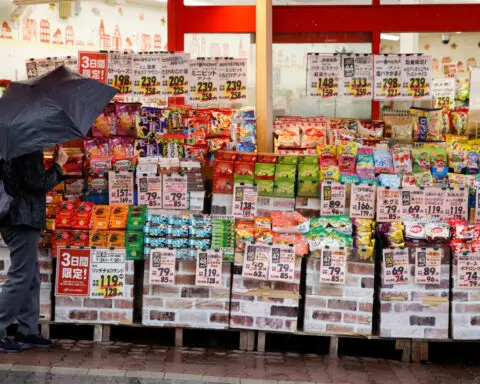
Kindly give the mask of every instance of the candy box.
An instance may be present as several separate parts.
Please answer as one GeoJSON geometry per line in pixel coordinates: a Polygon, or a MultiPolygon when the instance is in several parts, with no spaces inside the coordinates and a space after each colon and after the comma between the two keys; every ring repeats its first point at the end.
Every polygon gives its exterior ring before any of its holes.
{"type": "Polygon", "coordinates": [[[253,174],[251,175],[234,175],[234,183],[242,183],[253,184],[254,180],[254,176],[253,174]]]}
{"type": "Polygon", "coordinates": [[[296,165],[288,164],[283,164],[279,163],[276,167],[275,176],[275,180],[290,180],[294,181],[296,176],[296,165]]]}
{"type": "Polygon", "coordinates": [[[108,229],[109,225],[110,217],[110,206],[106,205],[95,205],[94,208],[92,219],[92,223],[91,228],[94,229],[100,230],[104,230],[108,229]]]}
{"type": "Polygon", "coordinates": [[[137,137],[137,121],[140,121],[140,111],[141,103],[117,103],[116,106],[117,123],[116,126],[116,134],[120,136],[124,136],[137,137]]]}
{"type": "Polygon", "coordinates": [[[230,177],[233,175],[234,168],[234,164],[236,164],[232,161],[228,161],[216,160],[213,167],[213,172],[215,176],[230,177]]]}
{"type": "Polygon", "coordinates": [[[68,228],[72,228],[75,215],[76,203],[72,201],[64,201],[57,206],[57,211],[56,215],[55,228],[61,229],[68,228]]]}
{"type": "Polygon", "coordinates": [[[274,178],[276,165],[275,164],[261,163],[256,163],[255,166],[255,179],[271,180],[274,178]]]}
{"type": "Polygon", "coordinates": [[[255,172],[255,163],[238,161],[238,159],[236,163],[235,161],[234,171],[234,175],[237,176],[253,176],[255,172]]]}
{"type": "Polygon", "coordinates": [[[234,151],[220,150],[216,152],[216,159],[219,160],[233,161],[236,160],[237,156],[238,153],[234,151]]]}
{"type": "Polygon", "coordinates": [[[102,155],[104,156],[93,156],[90,158],[89,165],[89,175],[98,177],[99,176],[104,176],[108,171],[112,169],[112,157],[107,155],[102,155]]]}
{"type": "Polygon", "coordinates": [[[107,178],[103,177],[89,177],[87,180],[87,192],[90,194],[94,193],[95,194],[100,194],[108,192],[108,187],[109,187],[107,178]]]}
{"type": "Polygon", "coordinates": [[[278,156],[278,164],[284,164],[297,165],[298,163],[298,156],[283,155],[279,155],[281,156],[278,156]]]}
{"type": "Polygon", "coordinates": [[[93,213],[93,203],[86,202],[82,202],[77,205],[76,212],[74,221],[72,226],[76,229],[89,229],[90,227],[92,217],[93,213]]]}
{"type": "Polygon", "coordinates": [[[73,232],[72,230],[72,235],[70,245],[73,247],[89,247],[89,231],[87,230],[74,230],[73,232]]]}
{"type": "Polygon", "coordinates": [[[294,179],[290,180],[275,180],[274,189],[274,196],[277,197],[288,197],[292,198],[295,197],[295,183],[294,179]]]}
{"type": "Polygon", "coordinates": [[[256,153],[242,152],[237,152],[237,156],[236,158],[237,162],[246,162],[255,163],[257,160],[257,155],[256,153]]]}
{"type": "Polygon", "coordinates": [[[57,251],[58,247],[62,247],[71,246],[71,242],[73,235],[73,231],[71,230],[57,229],[54,232],[52,242],[52,251],[53,257],[57,257],[57,251]]]}
{"type": "Polygon", "coordinates": [[[108,231],[102,230],[91,230],[90,232],[89,241],[90,247],[94,247],[101,248],[107,247],[108,239],[108,231]]]}
{"type": "Polygon", "coordinates": [[[84,157],[83,152],[79,152],[79,150],[73,149],[66,149],[66,153],[68,154],[68,159],[62,168],[64,174],[70,176],[83,176],[83,161],[84,157]]]}
{"type": "Polygon", "coordinates": [[[297,196],[302,197],[318,197],[319,187],[319,181],[317,180],[299,179],[297,182],[297,196]]]}
{"type": "Polygon", "coordinates": [[[337,165],[321,165],[320,168],[320,181],[330,180],[334,181],[338,181],[340,177],[340,173],[337,165]]]}
{"type": "Polygon", "coordinates": [[[127,231],[125,237],[125,246],[126,248],[127,260],[139,260],[143,259],[144,237],[142,231],[127,231]]]}
{"type": "Polygon", "coordinates": [[[146,107],[142,107],[139,114],[137,116],[138,121],[136,125],[138,138],[154,138],[163,133],[163,130],[167,128],[167,119],[164,115],[164,110],[158,108],[146,107]]]}
{"type": "Polygon", "coordinates": [[[110,215],[109,228],[112,229],[125,229],[127,224],[128,216],[129,206],[125,205],[113,205],[112,207],[111,205],[110,215]]]}
{"type": "Polygon", "coordinates": [[[318,166],[319,162],[319,158],[316,156],[299,156],[299,164],[314,164],[318,166]]]}
{"type": "Polygon", "coordinates": [[[120,231],[116,230],[118,231],[108,231],[107,247],[112,248],[125,248],[125,231],[120,231]]]}
{"type": "Polygon", "coordinates": [[[213,193],[229,194],[233,193],[233,191],[234,181],[232,177],[228,177],[216,176],[214,174],[213,183],[213,193]]]}
{"type": "Polygon", "coordinates": [[[258,180],[254,180],[257,186],[258,195],[261,196],[273,196],[274,192],[274,180],[267,180],[262,179],[258,180]]]}
{"type": "Polygon", "coordinates": [[[147,212],[147,208],[144,206],[130,206],[129,209],[127,223],[127,229],[131,231],[142,231],[145,224],[147,212]]]}
{"type": "Polygon", "coordinates": [[[136,139],[134,143],[134,155],[141,158],[145,157],[154,156],[161,156],[163,152],[162,145],[152,138],[153,139],[136,139]]]}
{"type": "Polygon", "coordinates": [[[87,160],[94,156],[106,156],[110,154],[108,139],[106,138],[96,137],[98,138],[92,138],[84,139],[84,150],[87,160]]]}
{"type": "Polygon", "coordinates": [[[317,164],[304,163],[298,165],[298,179],[311,179],[318,180],[319,176],[319,169],[317,164]]]}
{"type": "Polygon", "coordinates": [[[112,169],[115,171],[130,171],[135,170],[137,162],[137,158],[135,157],[114,157],[112,160],[112,169]]]}
{"type": "Polygon", "coordinates": [[[113,137],[108,140],[109,150],[109,154],[117,158],[126,158],[134,156],[135,151],[134,148],[134,139],[129,137],[113,137]]]}
{"type": "Polygon", "coordinates": [[[83,179],[76,179],[70,178],[66,180],[65,181],[65,193],[68,194],[80,194],[84,192],[85,185],[83,179]]]}
{"type": "Polygon", "coordinates": [[[264,153],[258,153],[257,156],[257,162],[259,163],[276,164],[277,162],[277,156],[276,154],[264,153]]]}

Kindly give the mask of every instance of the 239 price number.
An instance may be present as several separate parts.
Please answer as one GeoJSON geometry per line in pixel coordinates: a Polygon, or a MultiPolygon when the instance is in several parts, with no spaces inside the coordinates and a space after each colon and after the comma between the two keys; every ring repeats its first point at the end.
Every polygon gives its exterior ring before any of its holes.
{"type": "Polygon", "coordinates": [[[209,101],[213,100],[213,93],[214,89],[213,82],[198,82],[196,87],[197,93],[201,94],[201,101],[209,101]]]}
{"type": "Polygon", "coordinates": [[[232,100],[241,99],[242,97],[242,92],[244,88],[244,87],[241,80],[236,80],[238,81],[226,81],[225,86],[225,92],[229,94],[229,98],[232,100]]]}
{"type": "Polygon", "coordinates": [[[425,88],[426,86],[426,79],[424,78],[411,78],[409,82],[409,88],[414,97],[420,97],[425,96],[426,92],[425,88]]]}
{"type": "Polygon", "coordinates": [[[156,88],[158,85],[156,76],[141,76],[140,86],[146,96],[155,95],[157,92],[156,88]]]}

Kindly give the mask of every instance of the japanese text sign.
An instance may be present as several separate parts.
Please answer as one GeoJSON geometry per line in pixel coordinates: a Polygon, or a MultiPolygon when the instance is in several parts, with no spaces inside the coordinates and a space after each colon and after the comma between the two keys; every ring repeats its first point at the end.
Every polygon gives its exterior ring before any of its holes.
{"type": "Polygon", "coordinates": [[[257,186],[248,184],[240,183],[235,183],[234,187],[233,202],[233,216],[236,218],[252,218],[256,216],[257,208],[257,203],[258,193],[257,186]]]}
{"type": "Polygon", "coordinates": [[[207,286],[220,287],[222,283],[222,265],[223,255],[220,251],[213,249],[206,250],[201,250],[197,251],[197,260],[196,275],[195,284],[198,285],[207,286]]]}
{"type": "Polygon", "coordinates": [[[109,174],[109,200],[110,204],[126,204],[133,205],[134,201],[133,190],[134,192],[134,186],[133,173],[124,171],[120,172],[110,171],[109,174]]]}
{"type": "Polygon", "coordinates": [[[245,251],[243,267],[242,274],[243,277],[262,280],[267,280],[269,269],[269,263],[271,256],[271,247],[262,245],[247,244],[245,251]]]}
{"type": "Polygon", "coordinates": [[[124,297],[124,290],[126,270],[126,253],[125,249],[91,249],[91,267],[90,290],[90,298],[111,298],[124,297]]]}
{"type": "Polygon", "coordinates": [[[347,251],[345,248],[337,249],[327,248],[329,249],[322,249],[321,254],[320,281],[320,283],[337,284],[345,284],[346,277],[346,273],[347,251]]]}
{"type": "Polygon", "coordinates": [[[307,87],[307,95],[309,96],[320,97],[324,99],[335,98],[339,96],[339,91],[341,75],[341,55],[327,55],[309,54],[307,61],[308,68],[307,69],[308,76],[307,87]]]}
{"type": "Polygon", "coordinates": [[[163,209],[176,209],[183,210],[188,209],[187,182],[187,176],[184,174],[163,174],[163,209]]]}
{"type": "Polygon", "coordinates": [[[373,219],[375,214],[376,187],[375,185],[361,184],[353,184],[351,187],[350,214],[350,217],[354,218],[363,219],[373,219]]]}
{"type": "Polygon", "coordinates": [[[58,247],[56,278],[56,296],[89,296],[90,261],[90,249],[66,248],[58,247]]]}
{"type": "Polygon", "coordinates": [[[293,245],[282,245],[276,244],[272,246],[270,263],[269,264],[269,271],[268,280],[273,281],[288,281],[292,282],[295,278],[295,249],[293,245]]]}
{"type": "Polygon", "coordinates": [[[382,250],[383,254],[383,272],[382,270],[383,284],[388,285],[404,284],[408,283],[409,279],[410,266],[409,265],[409,256],[408,249],[404,248],[386,248],[382,250]]]}
{"type": "Polygon", "coordinates": [[[441,262],[443,250],[439,248],[415,248],[415,284],[440,285],[441,262]]]}
{"type": "Polygon", "coordinates": [[[107,77],[108,59],[106,53],[92,52],[88,52],[80,51],[78,55],[78,71],[82,76],[96,80],[103,83],[107,83],[107,77]]]}
{"type": "Polygon", "coordinates": [[[162,248],[160,249],[152,249],[150,253],[149,279],[149,283],[155,285],[171,285],[175,284],[176,266],[176,252],[174,249],[162,248]]]}

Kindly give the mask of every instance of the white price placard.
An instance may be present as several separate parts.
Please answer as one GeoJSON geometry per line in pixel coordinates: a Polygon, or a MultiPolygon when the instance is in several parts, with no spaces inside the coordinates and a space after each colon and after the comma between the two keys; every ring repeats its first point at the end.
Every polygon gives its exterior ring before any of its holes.
{"type": "Polygon", "coordinates": [[[284,245],[276,244],[272,246],[271,257],[269,265],[269,271],[268,280],[273,281],[294,281],[295,277],[295,247],[290,245],[284,245]]]}
{"type": "Polygon", "coordinates": [[[171,209],[184,210],[188,209],[187,176],[184,174],[163,174],[163,209],[171,209]]]}
{"type": "Polygon", "coordinates": [[[474,219],[475,223],[480,223],[480,188],[477,188],[475,194],[475,212],[474,219]]]}
{"type": "Polygon", "coordinates": [[[404,248],[388,248],[382,250],[383,254],[383,271],[382,275],[383,279],[383,284],[388,285],[405,284],[409,282],[409,274],[410,270],[409,261],[409,256],[408,249],[404,248]]]}
{"type": "Polygon", "coordinates": [[[321,256],[320,279],[320,283],[337,284],[341,285],[345,284],[346,276],[347,248],[339,249],[330,249],[322,249],[321,256]]]}
{"type": "Polygon", "coordinates": [[[433,79],[432,84],[432,93],[435,100],[435,108],[453,109],[455,105],[456,85],[456,78],[450,78],[446,77],[444,78],[439,78],[433,79]]]}
{"type": "Polygon", "coordinates": [[[133,55],[132,62],[132,92],[135,97],[142,98],[159,96],[161,92],[162,74],[161,60],[160,58],[162,54],[139,54],[133,55]]]}
{"type": "Polygon", "coordinates": [[[360,184],[353,184],[351,187],[350,214],[350,217],[354,218],[363,219],[373,219],[375,215],[376,197],[376,185],[360,184]]]}
{"type": "Polygon", "coordinates": [[[468,207],[469,193],[468,189],[463,188],[457,189],[450,188],[445,191],[445,197],[443,209],[444,215],[444,220],[448,221],[449,219],[454,218],[463,220],[468,221],[468,214],[469,210],[468,207]]]}
{"type": "Polygon", "coordinates": [[[220,287],[222,283],[222,267],[223,255],[221,251],[213,249],[209,249],[207,250],[197,251],[196,282],[195,284],[205,286],[220,287]]]}
{"type": "Polygon", "coordinates": [[[215,102],[218,100],[218,86],[219,84],[218,69],[219,60],[211,59],[198,59],[190,61],[190,70],[189,93],[190,104],[193,105],[203,104],[215,102]]]}
{"type": "Polygon", "coordinates": [[[325,99],[330,99],[337,98],[340,94],[340,80],[342,71],[341,66],[341,55],[330,55],[308,54],[307,63],[308,82],[307,83],[307,96],[318,97],[325,99]]]}
{"type": "Polygon", "coordinates": [[[134,182],[133,173],[124,171],[120,172],[110,171],[109,174],[109,200],[110,204],[124,204],[133,205],[134,201],[134,182]]]}
{"type": "Polygon", "coordinates": [[[176,268],[176,252],[174,249],[162,248],[157,249],[151,249],[150,254],[149,283],[153,285],[171,285],[175,284],[176,268]]]}
{"type": "Polygon", "coordinates": [[[480,289],[480,253],[474,253],[466,252],[457,255],[457,272],[456,287],[462,289],[480,289]]]}
{"type": "Polygon", "coordinates": [[[369,100],[373,98],[373,86],[374,82],[373,75],[373,57],[369,54],[363,54],[347,55],[342,56],[343,79],[342,80],[343,87],[342,92],[342,97],[347,98],[369,100]]]}
{"type": "Polygon", "coordinates": [[[340,215],[345,214],[346,196],[346,185],[344,184],[333,182],[323,182],[321,186],[321,215],[324,216],[340,215]]]}
{"type": "Polygon", "coordinates": [[[432,92],[431,88],[432,84],[432,57],[423,55],[401,55],[402,61],[402,99],[427,100],[432,99],[432,92]]]}
{"type": "Polygon", "coordinates": [[[146,175],[137,175],[137,180],[138,202],[139,205],[145,205],[151,208],[161,208],[163,200],[162,197],[162,176],[144,174],[146,175]]]}
{"type": "Polygon", "coordinates": [[[247,219],[256,216],[257,208],[258,190],[256,185],[247,184],[241,183],[234,183],[233,204],[233,216],[236,218],[242,218],[247,219]]]}
{"type": "Polygon", "coordinates": [[[271,246],[262,245],[248,244],[246,247],[244,255],[244,260],[242,274],[243,277],[262,280],[267,280],[268,276],[269,268],[269,263],[271,256],[271,246]]]}
{"type": "Polygon", "coordinates": [[[118,53],[110,52],[108,55],[107,84],[118,89],[118,95],[132,95],[133,89],[132,85],[133,83],[133,54],[125,53],[118,53]]]}
{"type": "Polygon", "coordinates": [[[446,194],[446,191],[440,188],[436,187],[429,187],[425,189],[425,196],[424,215],[436,219],[444,219],[444,202],[446,194]]]}
{"type": "Polygon", "coordinates": [[[123,298],[125,289],[126,261],[126,249],[91,249],[90,289],[90,298],[123,298]]]}
{"type": "Polygon", "coordinates": [[[399,188],[377,187],[377,209],[376,220],[379,222],[393,222],[401,220],[402,212],[402,192],[399,188]]]}
{"type": "Polygon", "coordinates": [[[408,187],[401,190],[402,200],[402,219],[407,220],[417,220],[424,217],[425,198],[425,194],[424,190],[416,187],[408,187]]]}
{"type": "Polygon", "coordinates": [[[441,273],[441,262],[443,251],[441,248],[415,248],[415,284],[440,285],[441,273]]]}
{"type": "Polygon", "coordinates": [[[160,56],[159,58],[162,78],[161,89],[162,96],[167,97],[180,97],[188,94],[189,76],[189,67],[190,57],[188,53],[168,53],[160,56]]]}
{"type": "Polygon", "coordinates": [[[219,59],[217,67],[218,71],[217,75],[218,81],[218,100],[221,102],[237,102],[246,99],[247,79],[247,59],[243,58],[235,58],[233,59],[229,58],[227,59],[219,59]]]}
{"type": "Polygon", "coordinates": [[[402,81],[402,63],[401,56],[397,55],[375,55],[374,58],[375,86],[374,84],[374,99],[378,101],[393,100],[397,100],[401,99],[402,81]]]}

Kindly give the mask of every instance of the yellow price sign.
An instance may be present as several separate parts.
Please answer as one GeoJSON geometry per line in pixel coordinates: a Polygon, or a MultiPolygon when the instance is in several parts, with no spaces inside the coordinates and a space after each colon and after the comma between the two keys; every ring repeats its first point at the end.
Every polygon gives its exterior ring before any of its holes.
{"type": "Polygon", "coordinates": [[[424,77],[417,77],[413,78],[410,78],[408,82],[408,88],[407,90],[408,94],[414,98],[418,98],[423,97],[429,94],[429,85],[424,77]]]}
{"type": "Polygon", "coordinates": [[[401,92],[401,83],[399,79],[397,78],[384,78],[382,82],[382,90],[387,98],[395,97],[400,96],[401,92]]]}
{"type": "Polygon", "coordinates": [[[156,76],[142,76],[140,80],[139,88],[141,93],[145,95],[146,96],[152,96],[158,94],[159,94],[159,82],[156,76]]]}
{"type": "Polygon", "coordinates": [[[188,87],[187,89],[188,83],[187,79],[182,75],[178,76],[174,75],[176,76],[169,76],[167,82],[167,90],[168,94],[171,94],[175,96],[183,95],[187,93],[188,87]]]}
{"type": "Polygon", "coordinates": [[[317,88],[319,91],[319,95],[324,98],[333,97],[338,95],[338,84],[334,77],[326,77],[324,78],[318,78],[317,88]]]}
{"type": "Polygon", "coordinates": [[[118,89],[120,94],[127,94],[132,92],[132,83],[131,79],[129,75],[128,75],[119,74],[114,76],[112,85],[113,87],[118,89]]]}
{"type": "Polygon", "coordinates": [[[214,93],[216,90],[216,86],[215,88],[213,82],[209,81],[199,81],[197,84],[196,88],[196,92],[197,96],[202,102],[206,102],[214,100],[214,93]]]}
{"type": "Polygon", "coordinates": [[[362,97],[367,96],[368,92],[372,85],[371,82],[368,81],[366,77],[353,77],[349,83],[349,86],[350,94],[354,96],[355,97],[362,97]]]}
{"type": "Polygon", "coordinates": [[[225,87],[224,87],[226,95],[227,95],[229,100],[236,100],[241,99],[246,88],[243,84],[241,80],[229,80],[225,82],[225,87]]]}

